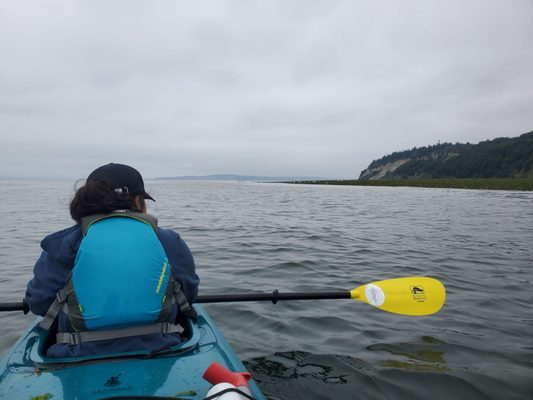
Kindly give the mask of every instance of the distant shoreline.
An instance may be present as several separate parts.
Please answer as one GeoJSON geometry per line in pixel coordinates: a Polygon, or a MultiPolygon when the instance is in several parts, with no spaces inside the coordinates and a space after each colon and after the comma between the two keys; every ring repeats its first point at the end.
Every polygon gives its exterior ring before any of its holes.
{"type": "Polygon", "coordinates": [[[295,181],[287,181],[282,183],[295,184],[332,185],[363,186],[379,186],[402,187],[448,188],[461,189],[509,190],[526,191],[533,191],[533,179],[505,178],[498,179],[494,178],[470,178],[466,179],[448,178],[440,179],[411,179],[377,180],[317,180],[295,181]]]}
{"type": "Polygon", "coordinates": [[[238,181],[242,182],[246,181],[255,182],[269,182],[292,181],[311,181],[324,179],[328,179],[311,176],[263,176],[249,175],[227,174],[214,174],[212,175],[205,175],[199,176],[195,175],[185,176],[181,176],[161,177],[146,179],[144,180],[185,181],[238,181]]]}

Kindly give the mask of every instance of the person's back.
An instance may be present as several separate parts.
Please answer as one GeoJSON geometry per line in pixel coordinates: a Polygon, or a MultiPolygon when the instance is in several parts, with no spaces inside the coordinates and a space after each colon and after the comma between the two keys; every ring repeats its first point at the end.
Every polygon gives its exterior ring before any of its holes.
{"type": "Polygon", "coordinates": [[[145,197],[153,200],[145,191],[140,174],[132,168],[121,164],[109,164],[94,171],[87,180],[86,185],[79,189],[71,203],[71,215],[78,225],[48,236],[41,244],[43,252],[34,269],[34,277],[28,284],[26,299],[32,312],[45,316],[40,326],[49,330],[57,316],[58,326],[57,343],[49,348],[47,355],[54,357],[74,356],[159,348],[180,343],[180,327],[176,323],[177,314],[188,311],[197,294],[198,282],[193,258],[185,242],[173,231],[157,227],[157,218],[146,214],[145,197]]]}

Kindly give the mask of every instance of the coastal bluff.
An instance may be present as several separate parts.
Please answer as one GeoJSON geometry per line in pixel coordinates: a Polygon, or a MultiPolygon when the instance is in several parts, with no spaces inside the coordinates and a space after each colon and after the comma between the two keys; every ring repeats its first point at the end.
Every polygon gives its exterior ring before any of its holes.
{"type": "Polygon", "coordinates": [[[360,173],[359,180],[408,179],[459,178],[533,178],[533,131],[511,138],[499,138],[480,142],[476,144],[446,143],[423,147],[393,153],[371,162],[369,166],[360,173]]]}

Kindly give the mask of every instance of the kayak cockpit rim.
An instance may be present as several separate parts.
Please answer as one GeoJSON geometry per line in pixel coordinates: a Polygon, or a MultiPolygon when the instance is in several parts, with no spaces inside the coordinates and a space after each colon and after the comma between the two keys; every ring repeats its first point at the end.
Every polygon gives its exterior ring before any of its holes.
{"type": "MultiPolygon", "coordinates": [[[[35,341],[32,346],[29,357],[36,367],[47,369],[65,368],[71,365],[75,365],[104,362],[116,361],[127,359],[143,359],[158,358],[168,356],[174,356],[192,351],[198,344],[201,334],[197,324],[188,319],[185,325],[186,340],[174,346],[165,347],[161,349],[142,350],[118,353],[110,353],[98,355],[90,355],[79,357],[66,357],[62,358],[48,357],[45,355],[49,342],[49,335],[54,334],[37,327],[36,330],[35,341]]],[[[40,318],[35,321],[34,326],[40,322],[40,318]]]]}

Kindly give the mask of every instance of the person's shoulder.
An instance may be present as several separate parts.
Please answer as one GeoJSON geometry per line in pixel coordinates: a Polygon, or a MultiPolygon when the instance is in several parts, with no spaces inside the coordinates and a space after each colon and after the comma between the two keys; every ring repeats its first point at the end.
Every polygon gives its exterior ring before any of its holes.
{"type": "Polygon", "coordinates": [[[176,240],[180,242],[181,238],[178,232],[174,231],[173,229],[165,228],[158,227],[157,230],[158,236],[159,236],[161,240],[167,241],[171,241],[176,240]]]}
{"type": "Polygon", "coordinates": [[[53,233],[45,237],[41,242],[41,249],[48,251],[52,251],[61,247],[68,244],[71,248],[77,246],[81,240],[82,232],[81,225],[77,224],[59,231],[53,233]]]}

